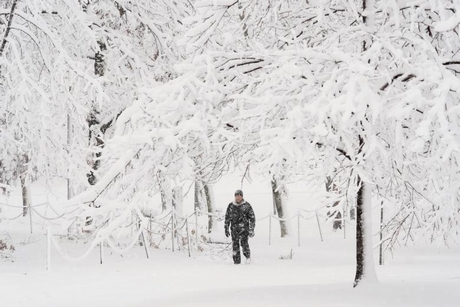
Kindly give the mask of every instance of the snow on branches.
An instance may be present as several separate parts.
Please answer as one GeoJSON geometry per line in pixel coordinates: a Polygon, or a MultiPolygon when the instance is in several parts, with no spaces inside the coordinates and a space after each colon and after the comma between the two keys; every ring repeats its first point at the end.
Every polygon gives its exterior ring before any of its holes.
{"type": "MultiPolygon", "coordinates": [[[[94,174],[93,186],[68,203],[81,206],[78,214],[104,223],[116,214],[120,226],[135,212],[141,220],[152,212],[151,198],[158,193],[170,200],[164,191],[179,191],[187,180],[215,181],[232,165],[251,165],[264,175],[275,179],[280,186],[290,181],[306,180],[320,186],[333,177],[340,206],[354,200],[362,185],[366,183],[369,206],[377,199],[384,202],[387,212],[385,240],[394,243],[399,238],[416,239],[416,234],[448,240],[458,230],[459,134],[459,62],[458,11],[454,1],[438,0],[416,3],[412,1],[281,1],[275,0],[203,1],[108,1],[66,2],[50,1],[18,1],[16,7],[2,8],[0,74],[0,146],[5,150],[1,159],[2,179],[14,180],[18,169],[34,176],[70,176],[84,190],[85,175],[90,171],[94,174]]],[[[317,205],[326,206],[329,198],[317,205]]]]}

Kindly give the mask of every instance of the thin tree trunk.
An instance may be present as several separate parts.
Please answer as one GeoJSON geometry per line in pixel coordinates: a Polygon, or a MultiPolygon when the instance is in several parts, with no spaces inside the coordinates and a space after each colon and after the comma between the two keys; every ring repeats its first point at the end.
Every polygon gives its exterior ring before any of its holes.
{"type": "MultiPolygon", "coordinates": [[[[271,182],[273,199],[276,210],[280,219],[284,219],[286,215],[285,208],[283,201],[283,194],[284,190],[283,188],[278,186],[276,179],[273,178],[271,182]]],[[[285,237],[289,235],[288,226],[288,225],[287,221],[281,220],[279,221],[280,225],[281,237],[285,237]]]]}
{"type": "MultiPolygon", "coordinates": [[[[354,287],[356,287],[362,278],[364,274],[364,240],[363,217],[363,202],[364,182],[360,187],[357,194],[356,217],[356,271],[354,283],[354,287]]],[[[360,179],[358,176],[358,184],[360,184],[360,179]]]]}
{"type": "MultiPolygon", "coordinates": [[[[94,135],[97,135],[97,128],[99,121],[97,118],[98,111],[94,107],[88,116],[87,121],[89,130],[88,135],[89,146],[91,147],[95,141],[93,140],[95,139],[94,135]]],[[[96,172],[99,167],[98,153],[92,154],[88,161],[88,163],[91,169],[87,175],[89,185],[94,185],[97,183],[96,172]]]]}
{"type": "Polygon", "coordinates": [[[172,191],[170,186],[168,182],[164,181],[160,183],[160,193],[161,197],[162,211],[164,212],[169,211],[172,207],[172,191]]]}
{"type": "Polygon", "coordinates": [[[161,200],[162,208],[162,212],[165,212],[167,210],[168,206],[167,198],[166,194],[164,190],[160,190],[161,200]]]}
{"type": "Polygon", "coordinates": [[[183,192],[182,187],[179,187],[177,186],[173,188],[172,193],[172,204],[174,208],[177,215],[182,216],[183,216],[183,192]]]}
{"type": "Polygon", "coordinates": [[[28,155],[24,154],[19,156],[19,165],[18,169],[21,186],[22,195],[23,211],[23,216],[27,215],[28,211],[30,211],[30,205],[31,199],[30,194],[29,187],[27,183],[26,173],[27,171],[27,164],[29,161],[28,155]]]}
{"type": "Polygon", "coordinates": [[[26,179],[24,174],[21,174],[20,176],[21,188],[22,194],[23,214],[24,218],[27,214],[29,210],[29,214],[31,214],[30,209],[30,205],[31,199],[30,194],[30,190],[26,182],[26,179]]]}
{"type": "MultiPolygon", "coordinates": [[[[203,187],[206,199],[207,209],[208,213],[211,214],[215,214],[215,208],[213,200],[212,189],[207,183],[203,183],[203,187]]],[[[208,216],[208,233],[212,233],[216,224],[216,218],[213,216],[208,216]]]]}
{"type": "Polygon", "coordinates": [[[201,202],[200,204],[201,196],[201,184],[200,180],[196,179],[195,181],[194,188],[194,208],[197,210],[201,209],[201,202]]]}
{"type": "MultiPolygon", "coordinates": [[[[103,131],[103,127],[99,127],[100,121],[98,118],[99,112],[94,105],[87,119],[89,131],[89,145],[92,146],[94,145],[98,149],[96,153],[93,154],[88,164],[91,166],[91,171],[87,174],[89,185],[95,185],[97,181],[96,173],[100,166],[101,149],[105,145],[102,136],[107,128],[106,126],[103,131]]],[[[103,52],[107,50],[106,44],[99,40],[98,42],[99,48],[94,57],[94,71],[95,75],[100,77],[104,76],[106,67],[106,63],[105,58],[103,52]]]]}

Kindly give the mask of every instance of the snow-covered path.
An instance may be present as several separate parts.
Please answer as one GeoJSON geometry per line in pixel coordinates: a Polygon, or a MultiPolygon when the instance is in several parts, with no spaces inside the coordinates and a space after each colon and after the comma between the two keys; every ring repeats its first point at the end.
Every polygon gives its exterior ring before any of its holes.
{"type": "MultiPolygon", "coordinates": [[[[229,251],[222,250],[224,245],[218,245],[214,251],[199,252],[194,251],[190,259],[185,251],[172,253],[165,242],[160,249],[150,249],[150,259],[146,259],[144,248],[136,246],[121,256],[105,248],[104,264],[99,264],[99,250],[93,250],[88,257],[79,262],[67,262],[53,246],[50,271],[46,271],[46,248],[45,223],[37,218],[34,224],[34,235],[29,235],[28,218],[0,222],[0,230],[4,237],[11,237],[17,250],[8,258],[0,260],[0,307],[104,307],[209,306],[246,306],[250,307],[283,306],[346,306],[361,307],[378,306],[405,307],[409,306],[422,307],[458,306],[460,301],[460,247],[450,249],[431,245],[424,247],[407,247],[398,246],[393,255],[386,253],[384,266],[376,266],[379,283],[359,285],[356,289],[352,287],[355,265],[353,223],[349,223],[346,230],[333,232],[329,224],[322,225],[323,243],[320,238],[316,219],[301,220],[301,247],[298,247],[296,223],[292,223],[292,237],[288,239],[278,239],[279,230],[273,222],[271,245],[268,245],[269,220],[263,218],[268,211],[265,205],[271,201],[270,194],[257,194],[252,197],[257,218],[256,237],[250,240],[253,258],[252,265],[233,266],[229,251]],[[290,254],[292,248],[293,260],[282,260],[278,258],[290,254]]],[[[87,250],[89,243],[70,241],[56,238],[64,253],[71,257],[81,256],[87,250]]],[[[21,213],[20,209],[6,207],[3,214],[9,218],[21,213]]],[[[221,221],[217,233],[218,240],[225,240],[221,221]]],[[[227,194],[217,194],[218,203],[226,203],[227,194]]],[[[41,194],[36,193],[33,198],[38,202],[43,201],[41,194]]],[[[19,193],[11,203],[19,204],[19,193]]],[[[303,200],[299,197],[293,203],[301,204],[303,200]]],[[[53,233],[59,233],[58,224],[53,233]]]]}
{"type": "MultiPolygon", "coordinates": [[[[458,251],[434,252],[430,250],[408,251],[387,265],[377,268],[380,282],[375,284],[365,284],[353,289],[354,265],[351,240],[337,240],[334,244],[326,242],[300,248],[294,247],[294,240],[276,241],[270,247],[263,237],[252,241],[254,260],[251,265],[233,265],[229,257],[211,257],[202,253],[189,258],[186,253],[163,250],[152,250],[150,259],[146,259],[142,248],[138,247],[122,257],[107,250],[104,265],[98,264],[98,255],[96,251],[81,263],[67,263],[55,252],[52,260],[53,266],[51,271],[45,271],[44,240],[19,247],[14,262],[1,262],[0,286],[2,306],[58,307],[109,306],[137,307],[159,306],[356,306],[456,306],[460,298],[460,263],[458,251]],[[289,254],[290,248],[294,249],[293,260],[280,260],[280,255],[289,254]]],[[[62,243],[65,249],[70,253],[79,251],[74,243],[62,243]]]]}

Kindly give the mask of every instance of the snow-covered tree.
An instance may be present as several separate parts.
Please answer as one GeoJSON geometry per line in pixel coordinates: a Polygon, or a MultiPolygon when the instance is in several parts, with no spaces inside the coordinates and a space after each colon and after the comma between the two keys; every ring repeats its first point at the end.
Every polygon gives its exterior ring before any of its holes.
{"type": "Polygon", "coordinates": [[[399,238],[415,240],[419,235],[448,242],[458,233],[459,203],[458,139],[459,63],[458,13],[455,1],[437,0],[423,2],[370,0],[298,1],[267,0],[131,1],[28,1],[7,1],[0,13],[0,92],[0,145],[4,149],[0,164],[2,181],[12,182],[20,177],[25,185],[31,178],[60,176],[74,179],[85,185],[89,174],[91,186],[68,203],[79,207],[75,214],[93,217],[96,239],[102,240],[137,219],[142,229],[152,212],[168,211],[173,208],[180,214],[186,183],[194,182],[196,193],[195,207],[206,199],[207,211],[213,213],[211,186],[229,167],[249,165],[271,182],[280,218],[286,217],[281,195],[287,182],[306,180],[322,188],[330,177],[338,190],[319,200],[319,207],[333,204],[340,213],[356,207],[357,253],[356,286],[364,279],[374,279],[371,211],[376,200],[385,204],[384,242],[391,247],[399,238]],[[162,195],[162,204],[152,204],[152,196],[162,195]]]}
{"type": "MultiPolygon", "coordinates": [[[[277,8],[289,25],[290,36],[275,35],[272,41],[283,40],[284,45],[267,44],[270,39],[263,35],[251,37],[251,25],[261,33],[274,29],[260,26],[266,19],[254,13],[250,16],[261,22],[244,21],[240,36],[234,35],[232,45],[246,48],[229,50],[223,39],[227,30],[236,29],[238,18],[231,3],[214,5],[205,1],[209,13],[215,11],[214,19],[205,14],[204,20],[224,20],[214,36],[209,32],[190,30],[192,34],[201,33],[209,47],[205,50],[207,67],[223,67],[219,74],[226,85],[227,108],[239,110],[239,118],[244,118],[241,128],[243,140],[253,140],[256,147],[245,156],[245,161],[256,162],[260,168],[278,174],[276,167],[283,163],[282,171],[292,175],[302,173],[307,177],[312,173],[310,164],[323,165],[323,158],[334,157],[331,166],[337,169],[347,168],[350,175],[347,194],[357,200],[357,270],[355,285],[364,277],[373,278],[371,228],[369,213],[372,207],[372,195],[379,191],[391,191],[390,208],[398,208],[397,215],[391,222],[404,223],[410,222],[402,212],[410,212],[414,215],[424,212],[418,225],[422,232],[433,233],[431,229],[445,231],[458,224],[457,191],[456,186],[447,184],[456,181],[457,171],[455,158],[457,145],[455,130],[457,119],[455,115],[458,81],[455,75],[457,36],[448,33],[456,28],[455,7],[451,1],[435,1],[418,5],[381,1],[342,1],[297,3],[270,1],[270,8],[277,8]],[[446,176],[444,169],[454,170],[446,176]],[[446,31],[433,35],[435,30],[446,31]],[[400,201],[411,197],[409,202],[400,201]]],[[[212,29],[197,25],[194,29],[212,29]]]]}
{"type": "Polygon", "coordinates": [[[110,1],[70,1],[65,3],[52,1],[14,1],[6,3],[0,17],[4,19],[4,38],[2,42],[1,71],[3,99],[0,122],[2,126],[0,140],[4,149],[2,160],[2,182],[12,182],[21,175],[22,182],[29,182],[38,177],[50,178],[60,176],[68,178],[76,192],[87,185],[86,176],[93,185],[97,180],[101,159],[101,150],[111,133],[106,131],[113,125],[119,113],[137,99],[140,88],[150,88],[154,82],[169,80],[172,75],[172,65],[181,57],[180,48],[176,48],[175,42],[181,19],[188,14],[191,8],[189,3],[150,2],[110,1]]]}
{"type": "Polygon", "coordinates": [[[69,172],[74,174],[83,164],[74,163],[72,170],[67,170],[73,155],[78,154],[79,143],[78,134],[72,142],[72,149],[66,135],[68,120],[67,115],[72,111],[76,124],[72,130],[78,130],[78,122],[84,112],[85,105],[82,101],[84,96],[92,96],[99,100],[103,100],[103,92],[98,81],[85,71],[82,61],[86,56],[78,52],[86,46],[89,50],[94,41],[81,20],[78,9],[71,3],[64,4],[56,1],[13,1],[6,4],[6,13],[0,16],[7,26],[3,33],[2,52],[0,58],[1,97],[0,116],[0,140],[2,148],[2,180],[13,184],[20,176],[23,187],[38,177],[50,178],[58,176],[67,177],[69,172]]]}

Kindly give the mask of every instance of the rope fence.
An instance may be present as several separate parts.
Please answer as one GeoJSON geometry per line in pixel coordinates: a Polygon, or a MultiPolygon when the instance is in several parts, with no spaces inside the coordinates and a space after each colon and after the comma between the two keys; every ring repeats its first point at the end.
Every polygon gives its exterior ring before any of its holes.
{"type": "MultiPolygon", "coordinates": [[[[135,219],[135,210],[131,213],[132,217],[130,223],[120,222],[114,227],[110,227],[107,233],[111,233],[118,229],[131,229],[131,240],[123,248],[111,234],[104,236],[103,228],[108,226],[112,219],[121,219],[120,216],[110,218],[96,228],[93,224],[92,229],[85,230],[87,226],[78,225],[78,221],[85,223],[84,217],[76,217],[70,221],[67,228],[68,236],[71,228],[80,228],[85,232],[95,231],[93,240],[88,248],[81,256],[71,257],[64,251],[56,237],[62,237],[66,235],[52,234],[51,227],[51,222],[63,218],[67,213],[58,214],[54,208],[48,205],[57,216],[51,218],[35,209],[47,205],[46,202],[38,205],[28,207],[30,216],[32,212],[49,223],[46,230],[47,270],[51,268],[51,258],[52,246],[61,257],[70,262],[74,262],[83,260],[96,249],[99,248],[99,258],[101,265],[104,261],[104,246],[110,247],[117,254],[124,254],[137,244],[144,246],[146,257],[149,258],[149,247],[159,248],[164,243],[169,241],[171,251],[186,250],[188,257],[192,256],[193,251],[203,251],[205,246],[211,246],[222,242],[213,242],[203,233],[207,227],[199,224],[199,218],[205,216],[219,222],[225,219],[225,212],[210,213],[196,208],[193,213],[184,216],[177,213],[174,208],[168,212],[153,216],[141,215],[138,211],[135,219]]],[[[279,217],[272,213],[256,219],[257,222],[268,219],[268,245],[272,244],[273,221],[288,222],[297,219],[297,245],[301,247],[301,226],[302,220],[315,220],[321,242],[324,242],[320,219],[328,221],[335,218],[328,213],[327,215],[321,214],[318,209],[314,210],[298,209],[296,214],[288,217],[279,217]]],[[[231,243],[222,244],[222,252],[226,252],[231,243]]],[[[344,229],[347,222],[342,213],[342,221],[344,229]]],[[[12,220],[21,217],[22,213],[7,220],[12,220]]],[[[16,206],[6,205],[12,207],[22,208],[22,206],[16,206]]],[[[80,208],[72,208],[72,213],[80,208]]]]}
{"type": "MultiPolygon", "coordinates": [[[[66,254],[55,237],[60,235],[52,235],[50,225],[48,225],[47,232],[47,269],[51,268],[51,246],[53,246],[61,257],[70,262],[75,262],[83,260],[96,249],[99,247],[99,257],[101,265],[104,261],[104,246],[106,245],[119,254],[124,254],[139,242],[144,246],[147,259],[149,256],[149,251],[148,247],[154,246],[158,248],[162,242],[166,241],[167,236],[171,235],[171,251],[174,252],[178,249],[186,249],[190,258],[193,250],[203,251],[201,244],[208,244],[211,242],[206,242],[206,238],[203,234],[201,241],[199,234],[202,230],[198,221],[199,216],[215,217],[219,221],[224,220],[225,215],[216,213],[210,213],[200,210],[196,210],[191,214],[184,216],[178,215],[174,209],[168,213],[160,217],[147,217],[130,223],[122,228],[136,228],[136,232],[131,242],[122,249],[111,236],[104,237],[97,233],[89,248],[80,257],[72,257],[66,254]],[[159,238],[158,244],[154,237],[159,238]],[[194,226],[190,232],[190,225],[194,226]]],[[[269,219],[269,245],[271,245],[272,237],[272,220],[287,222],[297,218],[297,241],[299,248],[301,245],[301,220],[310,220],[316,218],[319,234],[322,242],[323,240],[321,226],[317,211],[310,211],[299,209],[296,215],[286,218],[281,218],[273,214],[269,214],[257,219],[258,222],[264,220],[269,219]],[[302,214],[302,212],[314,213],[310,216],[302,214]]],[[[107,219],[98,229],[100,230],[110,222],[107,219]]],[[[72,227],[76,222],[76,217],[69,227],[72,227]]],[[[229,243],[222,249],[226,250],[231,243],[229,243]]]]}

